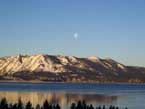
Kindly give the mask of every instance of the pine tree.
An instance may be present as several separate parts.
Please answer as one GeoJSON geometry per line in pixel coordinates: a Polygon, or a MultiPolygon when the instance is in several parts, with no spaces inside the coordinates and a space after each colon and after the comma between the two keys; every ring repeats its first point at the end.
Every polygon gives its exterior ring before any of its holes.
{"type": "Polygon", "coordinates": [[[38,103],[36,106],[36,109],[40,109],[40,105],[38,103]]]}
{"type": "Polygon", "coordinates": [[[17,107],[17,103],[15,103],[12,107],[12,109],[17,109],[18,105],[17,107]]]}
{"type": "Polygon", "coordinates": [[[32,105],[30,101],[26,104],[26,109],[32,109],[32,105]]]}
{"type": "Polygon", "coordinates": [[[8,104],[6,98],[3,98],[0,103],[0,108],[3,109],[8,109],[8,104]]]}
{"type": "Polygon", "coordinates": [[[18,109],[23,109],[23,104],[21,100],[21,98],[19,98],[18,103],[18,109]]]}
{"type": "Polygon", "coordinates": [[[47,100],[46,99],[43,105],[43,109],[48,109],[49,108],[49,104],[47,100]]]}

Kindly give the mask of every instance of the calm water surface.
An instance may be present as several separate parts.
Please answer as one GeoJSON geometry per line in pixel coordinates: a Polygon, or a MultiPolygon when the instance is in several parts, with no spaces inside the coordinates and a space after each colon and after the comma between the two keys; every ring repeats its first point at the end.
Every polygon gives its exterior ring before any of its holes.
{"type": "Polygon", "coordinates": [[[126,106],[130,109],[145,109],[145,84],[140,85],[134,84],[88,84],[84,84],[78,83],[80,84],[70,83],[0,83],[0,98],[6,97],[7,98],[9,102],[17,102],[17,101],[20,96],[24,103],[30,100],[33,104],[34,107],[37,103],[41,104],[46,98],[49,102],[54,103],[59,103],[62,107],[62,109],[67,109],[69,108],[71,103],[80,100],[86,100],[87,103],[91,103],[95,105],[116,105],[120,107],[126,107],[126,106]]]}

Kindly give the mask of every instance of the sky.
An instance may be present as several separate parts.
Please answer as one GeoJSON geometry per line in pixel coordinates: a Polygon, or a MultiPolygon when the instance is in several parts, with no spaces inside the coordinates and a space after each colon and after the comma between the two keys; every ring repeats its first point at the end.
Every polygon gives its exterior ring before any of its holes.
{"type": "Polygon", "coordinates": [[[102,58],[111,58],[122,63],[126,65],[139,66],[145,66],[145,0],[0,0],[0,57],[7,56],[22,54],[39,54],[62,55],[71,55],[75,56],[82,57],[96,56],[102,58]]]}

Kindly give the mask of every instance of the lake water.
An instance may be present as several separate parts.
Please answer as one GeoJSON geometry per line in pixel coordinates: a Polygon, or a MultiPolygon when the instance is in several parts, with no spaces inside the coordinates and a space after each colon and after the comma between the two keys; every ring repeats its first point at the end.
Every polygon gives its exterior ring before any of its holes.
{"type": "Polygon", "coordinates": [[[94,106],[99,105],[115,105],[121,107],[126,107],[126,106],[130,109],[144,109],[145,107],[145,84],[138,85],[136,84],[94,84],[89,83],[91,84],[76,83],[78,84],[72,83],[0,83],[0,98],[6,97],[7,98],[9,102],[17,102],[18,98],[21,97],[22,101],[25,103],[30,100],[34,106],[39,103],[40,104],[44,103],[42,102],[47,99],[50,103],[58,103],[61,105],[62,109],[69,109],[71,103],[80,100],[84,100],[88,103],[92,103],[94,106]]]}

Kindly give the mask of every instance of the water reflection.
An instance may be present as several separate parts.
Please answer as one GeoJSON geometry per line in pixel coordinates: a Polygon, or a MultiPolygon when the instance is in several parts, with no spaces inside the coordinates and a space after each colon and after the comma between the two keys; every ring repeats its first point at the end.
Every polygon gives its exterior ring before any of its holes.
{"type": "Polygon", "coordinates": [[[12,102],[13,103],[17,102],[20,97],[24,103],[28,102],[30,100],[32,102],[33,106],[36,106],[38,104],[42,104],[46,99],[51,103],[59,103],[63,108],[64,109],[68,108],[72,102],[75,102],[79,100],[86,100],[87,103],[91,103],[95,105],[98,104],[102,103],[103,104],[113,104],[113,102],[116,102],[118,98],[118,96],[113,96],[97,94],[81,94],[60,92],[0,92],[0,98],[6,97],[8,101],[8,102],[12,102]]]}

